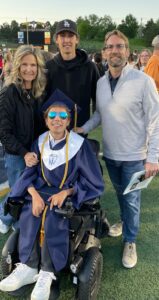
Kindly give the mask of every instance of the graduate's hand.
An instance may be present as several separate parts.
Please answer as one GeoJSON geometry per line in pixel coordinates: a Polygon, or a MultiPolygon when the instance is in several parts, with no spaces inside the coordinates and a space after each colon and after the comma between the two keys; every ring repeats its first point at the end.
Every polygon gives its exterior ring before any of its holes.
{"type": "Polygon", "coordinates": [[[147,178],[151,176],[155,176],[159,171],[159,164],[157,163],[151,163],[147,162],[144,167],[145,167],[145,172],[146,170],[145,177],[146,178],[147,178]]]}
{"type": "Polygon", "coordinates": [[[29,152],[25,154],[24,158],[26,166],[31,167],[37,165],[38,161],[37,154],[33,152],[29,152]]]}
{"type": "Polygon", "coordinates": [[[37,190],[32,186],[28,188],[28,192],[32,197],[32,212],[34,216],[39,217],[40,215],[43,211],[45,207],[45,204],[39,193],[38,194],[37,190]]]}
{"type": "Polygon", "coordinates": [[[50,203],[50,210],[52,210],[54,206],[58,206],[58,208],[62,208],[61,207],[64,201],[67,197],[68,196],[68,192],[67,191],[69,190],[63,190],[58,193],[51,196],[48,200],[50,203]]]}
{"type": "Polygon", "coordinates": [[[38,195],[32,196],[32,212],[34,216],[39,217],[40,215],[43,211],[45,207],[45,204],[43,200],[39,194],[38,195]]]}

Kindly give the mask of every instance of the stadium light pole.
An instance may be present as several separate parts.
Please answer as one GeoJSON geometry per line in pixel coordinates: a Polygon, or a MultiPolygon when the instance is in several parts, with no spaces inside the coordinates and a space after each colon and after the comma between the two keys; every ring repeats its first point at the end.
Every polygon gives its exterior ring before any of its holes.
{"type": "Polygon", "coordinates": [[[28,25],[27,16],[26,18],[26,28],[27,40],[27,44],[29,44],[29,38],[28,25]]]}

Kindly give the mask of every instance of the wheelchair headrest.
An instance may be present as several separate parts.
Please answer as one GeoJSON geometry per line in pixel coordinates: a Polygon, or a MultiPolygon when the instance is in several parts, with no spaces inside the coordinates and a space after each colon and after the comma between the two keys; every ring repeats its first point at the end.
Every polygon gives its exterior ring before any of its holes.
{"type": "Polygon", "coordinates": [[[100,145],[99,141],[98,141],[94,139],[87,139],[91,146],[93,151],[96,155],[98,157],[100,150],[100,145]]]}

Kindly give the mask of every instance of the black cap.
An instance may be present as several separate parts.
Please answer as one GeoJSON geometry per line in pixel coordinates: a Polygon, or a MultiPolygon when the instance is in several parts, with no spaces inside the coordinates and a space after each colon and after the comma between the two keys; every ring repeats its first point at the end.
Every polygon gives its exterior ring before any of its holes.
{"type": "Polygon", "coordinates": [[[60,21],[59,21],[56,27],[55,35],[59,34],[61,32],[66,31],[74,33],[76,35],[78,35],[77,28],[77,26],[75,22],[71,20],[67,19],[64,20],[60,21]]]}
{"type": "Polygon", "coordinates": [[[57,88],[45,103],[44,103],[42,107],[42,111],[45,112],[49,107],[53,105],[56,106],[61,105],[67,108],[69,111],[71,115],[71,117],[74,122],[74,128],[76,128],[77,120],[77,115],[80,110],[81,110],[79,106],[71,99],[62,92],[62,91],[58,89],[57,88]]]}
{"type": "MultiPolygon", "coordinates": [[[[55,106],[62,105],[67,108],[70,112],[74,112],[75,106],[76,105],[75,102],[63,93],[61,90],[57,89],[56,89],[45,103],[43,104],[42,109],[43,112],[47,110],[50,106],[55,105],[55,106]]],[[[77,110],[80,111],[80,109],[81,108],[77,107],[77,110]]]]}

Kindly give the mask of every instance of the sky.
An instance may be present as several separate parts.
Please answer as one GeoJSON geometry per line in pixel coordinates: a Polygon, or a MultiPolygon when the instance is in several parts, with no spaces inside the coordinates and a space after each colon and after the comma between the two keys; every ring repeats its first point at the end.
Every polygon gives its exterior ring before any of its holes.
{"type": "Polygon", "coordinates": [[[119,24],[128,14],[132,14],[138,21],[140,23],[146,24],[146,22],[152,18],[155,22],[159,17],[159,0],[144,1],[146,0],[120,0],[116,1],[108,0],[110,1],[102,0],[42,0],[44,1],[36,0],[28,0],[24,1],[20,0],[2,0],[0,7],[0,24],[8,21],[9,25],[12,20],[16,20],[18,23],[22,23],[27,20],[28,22],[35,21],[44,22],[48,21],[52,24],[56,21],[63,20],[61,19],[69,18],[75,21],[80,16],[84,17],[92,14],[96,14],[99,18],[105,15],[109,15],[115,23],[119,24]]]}

